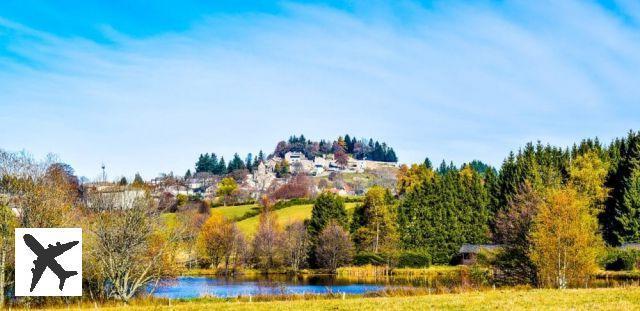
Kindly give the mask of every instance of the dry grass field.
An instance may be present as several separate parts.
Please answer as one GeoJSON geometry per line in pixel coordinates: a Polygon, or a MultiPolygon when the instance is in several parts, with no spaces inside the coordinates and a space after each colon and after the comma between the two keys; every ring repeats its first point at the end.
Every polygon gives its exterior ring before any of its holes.
{"type": "Polygon", "coordinates": [[[270,310],[425,310],[640,310],[640,287],[629,287],[625,288],[579,289],[560,290],[550,289],[538,289],[524,290],[510,289],[460,293],[404,297],[381,297],[371,298],[353,297],[326,299],[271,301],[263,302],[249,302],[244,297],[242,301],[234,300],[199,299],[188,301],[169,301],[165,300],[149,301],[139,301],[127,306],[101,306],[89,304],[81,306],[76,305],[62,306],[58,309],[87,309],[114,310],[270,310]]]}

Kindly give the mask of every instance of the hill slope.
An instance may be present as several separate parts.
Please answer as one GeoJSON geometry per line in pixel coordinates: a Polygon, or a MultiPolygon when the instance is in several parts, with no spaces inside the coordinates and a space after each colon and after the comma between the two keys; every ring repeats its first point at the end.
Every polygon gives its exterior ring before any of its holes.
{"type": "MultiPolygon", "coordinates": [[[[275,211],[278,218],[278,223],[284,228],[286,225],[296,221],[301,221],[310,218],[313,204],[306,204],[302,205],[297,205],[280,209],[275,211]]],[[[247,236],[253,236],[257,228],[259,221],[259,215],[243,220],[237,223],[240,230],[247,236]]],[[[353,210],[359,203],[345,203],[345,207],[349,215],[351,214],[353,210]]]]}
{"type": "Polygon", "coordinates": [[[219,214],[230,220],[235,220],[240,218],[244,216],[248,212],[252,211],[254,208],[257,209],[260,207],[256,204],[246,204],[248,205],[228,206],[223,206],[211,208],[211,214],[219,214]]]}

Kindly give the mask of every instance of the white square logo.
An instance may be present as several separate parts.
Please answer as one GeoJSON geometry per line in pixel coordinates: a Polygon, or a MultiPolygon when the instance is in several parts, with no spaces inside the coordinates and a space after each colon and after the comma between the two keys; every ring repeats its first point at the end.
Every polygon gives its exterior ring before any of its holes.
{"type": "Polygon", "coordinates": [[[15,228],[15,296],[82,296],[82,228],[15,228]]]}

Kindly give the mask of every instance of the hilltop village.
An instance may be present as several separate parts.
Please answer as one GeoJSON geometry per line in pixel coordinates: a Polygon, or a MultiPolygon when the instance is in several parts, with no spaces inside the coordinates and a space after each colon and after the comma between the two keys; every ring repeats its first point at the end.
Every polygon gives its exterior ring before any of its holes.
{"type": "Polygon", "coordinates": [[[314,143],[302,136],[291,136],[288,141],[280,141],[272,154],[265,156],[261,150],[255,157],[250,153],[243,161],[237,153],[227,165],[223,156],[219,160],[216,154],[201,154],[195,164],[194,170],[189,169],[183,176],[176,176],[172,173],[166,174],[144,181],[138,174],[131,184],[124,177],[111,182],[104,180],[84,184],[88,190],[112,196],[117,196],[125,206],[149,192],[160,206],[165,206],[167,201],[175,202],[182,197],[206,201],[214,205],[240,204],[254,202],[264,195],[270,195],[277,199],[311,196],[327,191],[346,197],[363,195],[368,188],[375,185],[394,187],[398,168],[397,158],[394,150],[383,143],[371,140],[350,138],[348,134],[330,142],[323,140],[314,143]],[[222,181],[226,179],[227,188],[232,180],[232,189],[223,196],[222,181]],[[145,187],[131,187],[137,184],[145,187]]]}

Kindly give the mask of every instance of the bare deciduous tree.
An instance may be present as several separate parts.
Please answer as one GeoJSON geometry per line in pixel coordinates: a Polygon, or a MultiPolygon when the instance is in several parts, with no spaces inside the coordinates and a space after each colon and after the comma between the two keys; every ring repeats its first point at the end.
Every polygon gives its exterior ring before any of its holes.
{"type": "Polygon", "coordinates": [[[182,230],[182,234],[181,241],[188,253],[188,257],[187,262],[190,268],[192,263],[196,258],[193,258],[196,244],[201,229],[208,218],[208,214],[203,214],[196,210],[189,210],[177,213],[176,214],[178,223],[182,230]]]}
{"type": "Polygon", "coordinates": [[[9,205],[17,211],[20,227],[38,227],[42,228],[61,227],[68,225],[75,220],[74,206],[78,198],[78,184],[72,170],[68,165],[59,163],[56,158],[50,155],[43,161],[34,160],[31,156],[25,153],[12,153],[0,150],[0,192],[9,199],[9,205]]]}
{"type": "Polygon", "coordinates": [[[315,252],[318,263],[321,267],[334,271],[341,266],[349,263],[353,256],[353,249],[354,247],[348,233],[339,225],[335,221],[331,221],[321,232],[318,239],[315,252]]]}
{"type": "Polygon", "coordinates": [[[13,254],[14,240],[14,230],[17,220],[12,211],[0,201],[0,295],[0,306],[4,306],[5,298],[5,291],[7,286],[11,285],[11,276],[6,274],[12,270],[9,266],[13,261],[11,258],[13,254]]]}
{"type": "Polygon", "coordinates": [[[75,207],[79,193],[79,184],[70,166],[60,163],[54,156],[49,156],[43,161],[36,160],[24,152],[14,153],[0,150],[0,297],[0,305],[4,304],[5,291],[13,278],[9,275],[13,270],[11,256],[14,244],[13,237],[15,227],[38,227],[43,228],[67,226],[75,222],[75,207]]]}
{"type": "Polygon", "coordinates": [[[285,239],[284,242],[286,253],[285,260],[289,267],[295,271],[299,270],[303,266],[307,259],[309,249],[311,244],[307,228],[302,221],[298,221],[286,226],[284,235],[285,239]]]}
{"type": "Polygon", "coordinates": [[[257,267],[266,270],[280,266],[283,262],[283,251],[282,253],[283,238],[281,230],[278,224],[276,215],[267,204],[263,208],[260,218],[258,228],[252,244],[253,259],[257,267]]]}
{"type": "Polygon", "coordinates": [[[102,199],[94,202],[95,210],[87,217],[91,220],[86,241],[88,253],[84,255],[86,270],[86,277],[108,298],[114,298],[126,302],[150,285],[155,287],[162,278],[173,275],[175,271],[175,254],[180,233],[175,231],[161,230],[160,219],[152,207],[149,198],[136,199],[130,208],[125,209],[117,208],[118,205],[110,201],[107,196],[102,199]]]}

